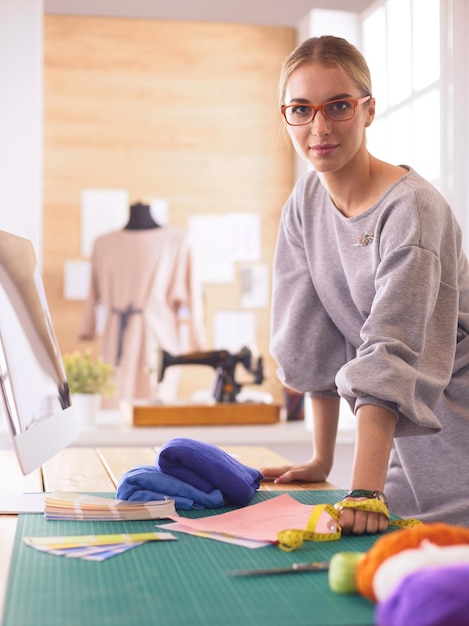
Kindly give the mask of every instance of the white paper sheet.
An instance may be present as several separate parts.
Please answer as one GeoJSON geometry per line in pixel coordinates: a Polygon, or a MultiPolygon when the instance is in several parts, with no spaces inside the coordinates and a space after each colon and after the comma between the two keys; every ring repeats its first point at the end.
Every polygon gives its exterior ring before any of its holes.
{"type": "Polygon", "coordinates": [[[267,264],[254,264],[244,266],[241,270],[242,295],[241,304],[242,308],[268,308],[270,300],[269,296],[270,292],[270,273],[267,264]]]}
{"type": "Polygon", "coordinates": [[[81,254],[85,259],[91,257],[93,244],[96,238],[102,234],[123,228],[129,219],[129,198],[128,191],[124,189],[90,189],[83,189],[81,195],[81,254]]]}
{"type": "Polygon", "coordinates": [[[258,261],[261,256],[261,226],[260,215],[256,213],[230,213],[225,216],[229,237],[228,242],[232,261],[258,261]]]}
{"type": "Polygon", "coordinates": [[[91,267],[90,261],[86,260],[66,260],[64,266],[64,298],[67,300],[86,300],[89,294],[91,267]]]}
{"type": "Polygon", "coordinates": [[[234,281],[234,265],[230,253],[228,223],[224,216],[194,216],[188,219],[188,229],[193,245],[197,269],[200,279],[204,283],[228,283],[234,281]]]}
{"type": "Polygon", "coordinates": [[[158,198],[151,199],[150,208],[151,215],[156,222],[161,226],[166,226],[169,222],[169,203],[168,199],[158,198]]]}
{"type": "Polygon", "coordinates": [[[40,513],[44,513],[45,499],[46,493],[25,493],[23,494],[0,494],[0,514],[40,513]]]}
{"type": "Polygon", "coordinates": [[[188,222],[188,228],[194,247],[198,270],[203,283],[227,283],[234,281],[235,271],[234,266],[235,262],[251,262],[258,261],[261,256],[261,223],[259,214],[249,213],[231,213],[223,215],[192,216],[188,222]]]}
{"type": "Polygon", "coordinates": [[[251,311],[216,311],[214,314],[214,345],[215,349],[226,349],[231,352],[236,352],[244,346],[252,346],[256,344],[256,331],[255,314],[251,311]]]}

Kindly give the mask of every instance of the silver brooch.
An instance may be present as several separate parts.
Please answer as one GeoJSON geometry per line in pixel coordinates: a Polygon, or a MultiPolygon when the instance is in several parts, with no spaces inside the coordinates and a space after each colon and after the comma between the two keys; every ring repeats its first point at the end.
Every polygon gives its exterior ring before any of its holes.
{"type": "Polygon", "coordinates": [[[355,246],[359,247],[363,247],[369,245],[374,239],[374,233],[370,231],[365,231],[359,235],[358,239],[358,243],[352,244],[355,246]]]}

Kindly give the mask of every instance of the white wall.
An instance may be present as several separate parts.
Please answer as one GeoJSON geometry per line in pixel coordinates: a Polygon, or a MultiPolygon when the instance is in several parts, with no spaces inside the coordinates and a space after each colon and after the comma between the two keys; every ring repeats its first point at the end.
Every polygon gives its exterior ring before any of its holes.
{"type": "Polygon", "coordinates": [[[40,260],[42,247],[42,95],[43,37],[42,31],[43,15],[43,0],[1,0],[0,5],[0,220],[0,228],[32,240],[40,260]]]}
{"type": "Polygon", "coordinates": [[[301,21],[300,30],[306,28],[309,33],[305,36],[335,35],[333,36],[343,37],[359,48],[360,46],[360,27],[359,14],[352,12],[332,10],[314,9],[301,21]]]}

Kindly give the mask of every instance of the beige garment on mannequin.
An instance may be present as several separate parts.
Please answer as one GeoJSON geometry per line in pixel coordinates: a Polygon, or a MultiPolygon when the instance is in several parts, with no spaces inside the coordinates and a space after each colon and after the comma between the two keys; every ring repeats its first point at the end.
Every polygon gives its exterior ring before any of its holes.
{"type": "Polygon", "coordinates": [[[176,399],[178,376],[177,367],[169,367],[155,394],[149,373],[150,365],[154,365],[157,348],[161,348],[175,354],[180,353],[178,313],[181,306],[187,307],[190,313],[190,350],[204,349],[205,339],[203,313],[202,292],[195,275],[192,251],[187,234],[182,230],[166,227],[143,230],[121,230],[104,235],[96,239],[92,255],[92,276],[89,296],[85,306],[80,333],[81,340],[92,340],[96,332],[96,305],[103,304],[105,311],[105,320],[101,345],[102,358],[116,366],[117,375],[116,385],[117,391],[113,401],[105,403],[106,408],[118,407],[120,400],[146,399],[151,398],[169,402],[176,399]]]}

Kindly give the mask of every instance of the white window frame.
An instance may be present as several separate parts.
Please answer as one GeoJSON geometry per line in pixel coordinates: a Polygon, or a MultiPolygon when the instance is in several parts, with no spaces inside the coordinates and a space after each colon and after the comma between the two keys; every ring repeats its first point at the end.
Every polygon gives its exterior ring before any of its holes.
{"type": "MultiPolygon", "coordinates": [[[[362,34],[362,50],[372,66],[372,46],[367,45],[365,25],[367,20],[380,16],[384,33],[379,33],[383,39],[381,51],[386,69],[379,76],[382,92],[378,98],[375,121],[368,131],[370,150],[378,158],[398,164],[406,164],[414,168],[444,193],[446,191],[444,183],[446,179],[444,168],[446,161],[442,127],[443,113],[445,108],[443,70],[444,65],[441,53],[439,57],[440,72],[435,80],[422,87],[418,87],[418,78],[414,73],[414,55],[416,51],[414,26],[413,22],[416,0],[379,0],[361,15],[362,34]],[[420,119],[416,112],[419,99],[435,94],[435,124],[427,123],[431,128],[416,141],[416,127],[420,119]],[[407,52],[399,61],[402,65],[403,77],[407,75],[409,80],[408,90],[405,96],[397,98],[392,83],[395,78],[390,70],[392,66],[391,61],[401,48],[407,52]],[[398,30],[392,28],[392,18],[396,19],[396,10],[406,9],[411,23],[405,24],[398,30]],[[394,131],[392,124],[392,119],[401,121],[394,131]],[[425,163],[425,154],[432,155],[432,150],[438,151],[425,163]],[[392,143],[398,146],[392,151],[392,143]]],[[[444,41],[441,25],[442,20],[440,14],[440,42],[444,41]]],[[[377,71],[372,69],[372,81],[376,79],[377,71]]],[[[444,47],[440,43],[440,50],[444,47]]]]}
{"type": "MultiPolygon", "coordinates": [[[[469,0],[440,0],[440,75],[438,83],[440,116],[437,123],[440,139],[440,172],[438,178],[430,181],[438,187],[453,209],[462,228],[465,248],[469,250],[469,117],[466,108],[469,96],[469,0]]],[[[378,0],[360,16],[361,22],[373,11],[393,0],[378,0]]],[[[429,138],[434,131],[434,128],[428,128],[429,138]]],[[[415,92],[412,97],[416,97],[419,92],[415,92]]]]}

